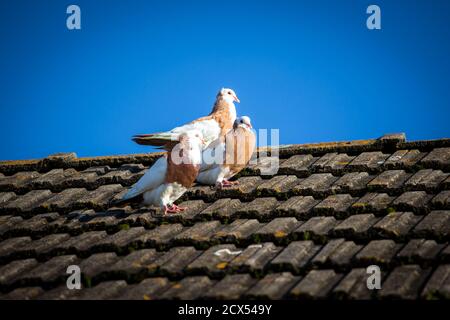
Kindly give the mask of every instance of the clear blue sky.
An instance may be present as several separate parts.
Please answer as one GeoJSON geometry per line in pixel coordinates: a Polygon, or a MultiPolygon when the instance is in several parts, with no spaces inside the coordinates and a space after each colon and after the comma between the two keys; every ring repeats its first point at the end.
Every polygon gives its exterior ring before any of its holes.
{"type": "Polygon", "coordinates": [[[132,134],[167,130],[208,113],[218,90],[223,86],[235,89],[241,101],[237,113],[251,116],[255,128],[280,128],[280,143],[286,144],[373,138],[389,132],[405,132],[410,140],[450,137],[450,1],[380,1],[345,0],[341,1],[135,1],[99,0],[43,1],[6,0],[0,2],[0,96],[1,120],[0,159],[16,159],[39,158],[55,152],[75,152],[80,156],[90,156],[149,152],[150,148],[136,145],[129,139],[132,134]],[[82,31],[69,31],[66,27],[66,8],[70,3],[81,6],[82,31]],[[369,31],[366,27],[366,7],[371,4],[380,5],[382,13],[382,30],[369,31]]]}

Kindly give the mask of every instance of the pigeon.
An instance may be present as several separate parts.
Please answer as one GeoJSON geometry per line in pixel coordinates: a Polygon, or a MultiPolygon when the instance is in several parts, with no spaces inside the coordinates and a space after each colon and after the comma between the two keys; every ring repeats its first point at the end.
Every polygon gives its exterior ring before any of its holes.
{"type": "Polygon", "coordinates": [[[178,135],[179,139],[178,143],[166,154],[158,159],[146,172],[142,178],[136,183],[130,189],[118,202],[122,202],[136,197],[142,194],[144,205],[154,205],[164,209],[164,213],[176,213],[187,209],[176,205],[173,203],[184,194],[188,188],[192,186],[198,174],[201,164],[202,151],[204,142],[202,134],[200,130],[189,130],[178,135]]]}
{"type": "Polygon", "coordinates": [[[200,172],[196,179],[200,184],[213,185],[219,188],[228,187],[237,184],[237,181],[233,182],[228,180],[242,170],[250,160],[254,152],[256,145],[256,136],[252,129],[251,119],[247,116],[243,116],[236,119],[233,126],[233,129],[228,132],[225,137],[216,141],[209,147],[202,152],[202,165],[200,168],[200,172]]]}
{"type": "Polygon", "coordinates": [[[139,144],[144,145],[156,146],[162,149],[170,150],[177,142],[180,134],[193,129],[197,129],[202,132],[205,142],[205,149],[212,142],[223,136],[231,129],[236,118],[236,109],[234,102],[241,103],[233,89],[223,88],[217,94],[215,103],[211,112],[208,116],[202,117],[184,125],[175,128],[170,131],[150,134],[145,134],[135,135],[132,140],[139,144]]]}

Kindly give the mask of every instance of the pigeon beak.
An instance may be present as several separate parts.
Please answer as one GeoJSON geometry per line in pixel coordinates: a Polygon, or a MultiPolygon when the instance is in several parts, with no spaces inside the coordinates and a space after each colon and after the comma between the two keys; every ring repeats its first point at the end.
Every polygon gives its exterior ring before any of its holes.
{"type": "Polygon", "coordinates": [[[234,101],[238,103],[240,103],[240,101],[236,95],[233,95],[234,101]]]}

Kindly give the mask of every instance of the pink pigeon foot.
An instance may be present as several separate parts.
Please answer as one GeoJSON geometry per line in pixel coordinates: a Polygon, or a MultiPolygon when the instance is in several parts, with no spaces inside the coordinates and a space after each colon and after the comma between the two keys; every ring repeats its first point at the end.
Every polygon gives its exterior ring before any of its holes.
{"type": "Polygon", "coordinates": [[[181,212],[186,210],[188,208],[186,207],[181,207],[174,204],[172,205],[172,209],[176,210],[177,212],[181,212]]]}
{"type": "Polygon", "coordinates": [[[231,187],[238,184],[240,183],[237,181],[229,181],[224,179],[221,184],[221,187],[231,187]]]}
{"type": "Polygon", "coordinates": [[[180,212],[178,211],[174,208],[173,209],[173,205],[171,206],[169,206],[165,205],[164,208],[164,214],[172,213],[176,213],[180,212]]]}

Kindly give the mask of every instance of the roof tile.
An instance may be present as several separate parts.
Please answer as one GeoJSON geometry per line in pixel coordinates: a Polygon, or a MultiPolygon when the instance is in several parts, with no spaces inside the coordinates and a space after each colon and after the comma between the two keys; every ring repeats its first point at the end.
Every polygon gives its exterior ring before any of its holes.
{"type": "Polygon", "coordinates": [[[327,153],[319,159],[312,165],[312,169],[316,172],[330,172],[336,174],[342,173],[345,168],[356,156],[350,156],[344,153],[327,153]]]}
{"type": "Polygon", "coordinates": [[[211,247],[185,267],[186,272],[191,273],[198,273],[207,274],[213,277],[216,276],[220,276],[224,274],[225,270],[228,266],[229,262],[243,251],[240,249],[236,249],[235,245],[230,244],[220,245],[211,247]]]}
{"type": "Polygon", "coordinates": [[[195,299],[201,296],[205,292],[209,290],[216,282],[211,280],[205,276],[193,276],[191,277],[187,277],[183,279],[179,282],[174,284],[160,296],[156,298],[165,299],[171,299],[190,300],[195,299]]]}
{"type": "Polygon", "coordinates": [[[290,243],[287,247],[270,262],[271,269],[278,270],[287,270],[295,273],[299,273],[308,263],[313,256],[319,251],[320,247],[316,245],[311,241],[295,241],[290,243]]]}
{"type": "Polygon", "coordinates": [[[398,252],[402,245],[397,244],[392,240],[374,240],[364,247],[355,257],[356,261],[365,266],[373,264],[380,265],[384,266],[389,264],[394,256],[398,252]]]}
{"type": "Polygon", "coordinates": [[[366,172],[352,172],[346,174],[340,178],[333,184],[332,188],[333,192],[340,193],[349,193],[356,194],[360,193],[366,189],[367,183],[373,179],[373,176],[371,176],[366,172]]]}
{"type": "Polygon", "coordinates": [[[345,276],[333,290],[333,296],[340,298],[359,300],[367,300],[371,298],[374,292],[368,289],[367,284],[368,275],[365,268],[354,268],[345,276]]]}
{"type": "Polygon", "coordinates": [[[424,262],[430,262],[437,258],[440,251],[444,248],[444,244],[437,244],[434,240],[420,239],[411,239],[402,249],[397,255],[397,258],[401,261],[407,263],[419,263],[424,264],[424,262]]]}
{"type": "Polygon", "coordinates": [[[325,299],[330,291],[334,286],[342,277],[342,275],[336,273],[332,270],[311,270],[290,292],[290,296],[297,298],[320,299],[325,299]]]}
{"type": "Polygon", "coordinates": [[[254,232],[253,236],[256,240],[267,241],[279,241],[288,236],[292,231],[298,227],[300,223],[298,222],[296,218],[291,217],[289,218],[276,218],[264,226],[255,233],[254,232]]]}
{"type": "Polygon", "coordinates": [[[338,194],[329,196],[324,200],[316,206],[314,208],[314,212],[319,215],[333,215],[339,218],[347,217],[349,214],[346,210],[358,199],[352,197],[348,194],[338,194]]]}
{"type": "Polygon", "coordinates": [[[216,239],[220,239],[220,241],[230,243],[245,243],[249,239],[252,234],[257,232],[264,224],[260,223],[255,219],[238,219],[227,225],[224,225],[222,229],[218,230],[213,237],[216,239]]]}
{"type": "Polygon", "coordinates": [[[209,289],[203,296],[208,299],[212,299],[231,300],[238,299],[258,281],[254,278],[253,278],[248,274],[236,274],[232,275],[228,275],[226,276],[214,286],[209,289]]]}
{"type": "Polygon", "coordinates": [[[346,240],[341,238],[329,241],[322,249],[312,260],[313,265],[318,266],[330,266],[335,267],[339,269],[344,269],[348,267],[353,257],[357,252],[361,250],[362,246],[361,245],[357,245],[352,241],[344,241],[346,240]]]}
{"type": "Polygon", "coordinates": [[[403,184],[411,175],[407,173],[403,170],[389,170],[383,172],[374,179],[368,183],[368,188],[371,190],[380,191],[392,191],[399,190],[403,185],[403,184]]]}
{"type": "Polygon", "coordinates": [[[431,200],[433,201],[431,201],[434,208],[439,209],[450,209],[450,190],[444,190],[446,191],[442,191],[431,200]]]}
{"type": "Polygon", "coordinates": [[[396,268],[389,274],[378,293],[381,298],[390,299],[413,299],[417,298],[420,289],[423,283],[431,271],[429,269],[423,270],[417,265],[404,265],[396,268]]]}
{"type": "Polygon", "coordinates": [[[234,270],[241,272],[249,272],[257,275],[262,273],[268,266],[269,261],[273,259],[281,250],[281,248],[277,247],[271,242],[266,243],[251,245],[246,248],[229,263],[229,267],[234,270]]]}
{"type": "Polygon", "coordinates": [[[410,169],[414,167],[426,154],[416,149],[410,150],[398,150],[393,154],[385,161],[384,166],[387,169],[410,169]]]}
{"type": "Polygon", "coordinates": [[[385,154],[379,151],[374,151],[372,152],[364,152],[360,154],[352,161],[348,164],[347,168],[353,171],[359,171],[376,172],[379,170],[380,166],[384,164],[385,160],[391,155],[385,154]]]}
{"type": "Polygon", "coordinates": [[[312,239],[314,241],[322,243],[326,241],[327,237],[331,231],[338,223],[334,217],[313,217],[297,228],[294,232],[298,238],[306,240],[312,239]]]}
{"type": "Polygon", "coordinates": [[[421,217],[415,215],[411,212],[393,212],[385,216],[382,220],[375,224],[372,230],[378,235],[385,238],[403,239],[408,233],[421,219],[421,217]]]}
{"type": "Polygon", "coordinates": [[[420,164],[426,167],[437,169],[443,169],[448,171],[450,167],[450,148],[446,147],[448,148],[436,148],[432,150],[429,154],[420,161],[420,164]]]}
{"type": "Polygon", "coordinates": [[[432,196],[427,194],[425,191],[410,191],[404,193],[394,200],[393,205],[399,210],[405,211],[412,210],[413,212],[420,213],[426,212],[428,210],[427,203],[431,200],[432,196]]]}
{"type": "Polygon", "coordinates": [[[331,193],[331,186],[338,178],[334,176],[330,173],[319,173],[317,174],[313,174],[299,183],[299,184],[293,187],[293,191],[302,195],[312,195],[315,197],[322,197],[331,193]]]}
{"type": "Polygon", "coordinates": [[[336,226],[333,230],[333,234],[339,237],[351,238],[362,239],[367,237],[369,233],[368,233],[370,229],[379,219],[372,214],[361,214],[353,215],[349,217],[345,220],[336,226]]]}
{"type": "Polygon", "coordinates": [[[385,193],[367,193],[361,198],[352,205],[351,210],[355,212],[368,212],[379,213],[385,211],[393,201],[395,198],[390,196],[385,193]]]}
{"type": "Polygon", "coordinates": [[[405,184],[405,188],[408,190],[424,190],[430,192],[437,190],[439,185],[450,175],[441,171],[442,170],[423,169],[414,174],[405,184]]]}
{"type": "Polygon", "coordinates": [[[283,202],[274,210],[280,215],[294,216],[300,219],[304,219],[310,217],[312,212],[312,208],[320,202],[319,200],[315,200],[312,196],[294,196],[283,202]]]}
{"type": "Polygon", "coordinates": [[[139,283],[134,285],[130,285],[125,288],[118,298],[122,300],[149,300],[158,299],[161,293],[168,289],[171,284],[167,278],[158,277],[156,278],[151,278],[145,279],[139,283]]]}
{"type": "Polygon", "coordinates": [[[203,253],[203,252],[197,250],[193,247],[176,247],[171,249],[150,264],[147,265],[147,267],[150,271],[157,272],[161,274],[173,277],[181,277],[184,272],[184,268],[203,253]]]}
{"type": "Polygon", "coordinates": [[[319,158],[315,157],[309,154],[306,155],[296,155],[292,156],[281,164],[279,168],[278,174],[290,174],[295,175],[299,177],[306,177],[309,173],[309,169],[312,164],[319,158]]]}
{"type": "Polygon", "coordinates": [[[445,299],[450,299],[450,265],[446,264],[448,265],[443,265],[439,266],[433,274],[430,279],[427,283],[421,294],[422,297],[426,299],[440,298],[445,299]]]}
{"type": "Polygon", "coordinates": [[[255,284],[245,295],[245,297],[250,298],[265,299],[269,299],[273,300],[280,299],[289,291],[291,287],[297,283],[301,278],[297,276],[293,276],[290,272],[285,272],[281,273],[277,273],[269,274],[255,284]]]}
{"type": "Polygon", "coordinates": [[[430,214],[426,215],[424,219],[415,227],[413,231],[416,236],[421,237],[430,237],[439,240],[444,239],[448,239],[450,232],[450,211],[432,211],[430,214]]]}

